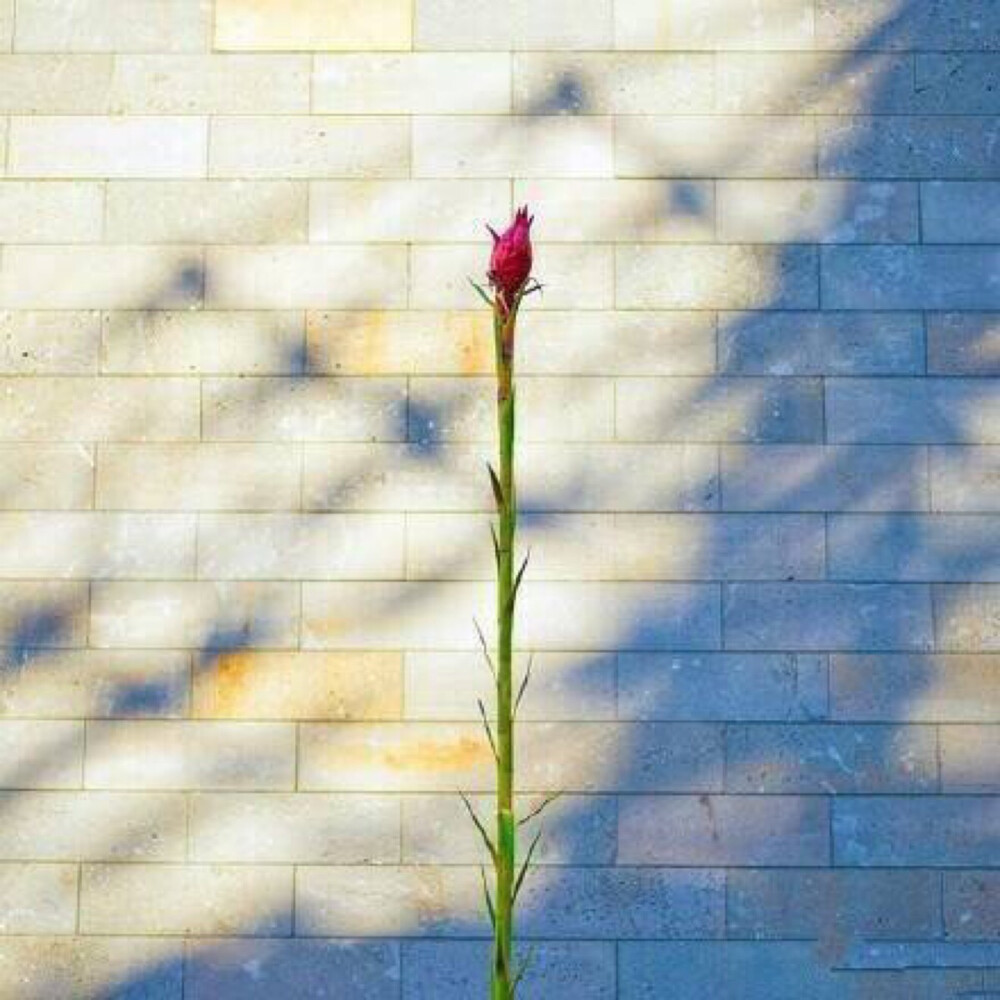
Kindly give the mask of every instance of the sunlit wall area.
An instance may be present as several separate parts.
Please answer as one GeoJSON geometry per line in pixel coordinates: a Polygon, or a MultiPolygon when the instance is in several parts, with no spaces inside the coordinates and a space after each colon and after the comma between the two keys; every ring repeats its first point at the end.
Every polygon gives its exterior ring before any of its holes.
{"type": "Polygon", "coordinates": [[[465,1000],[486,994],[489,927],[482,900],[480,843],[457,792],[487,813],[494,774],[477,704],[491,689],[475,623],[494,634],[488,461],[495,447],[490,319],[466,279],[485,275],[491,225],[531,204],[541,293],[525,309],[518,342],[521,544],[532,551],[518,621],[516,670],[535,664],[519,725],[518,782],[525,810],[564,793],[524,834],[545,830],[519,914],[527,1000],[927,1000],[1000,995],[1000,4],[982,0],[0,0],[0,999],[5,1000],[465,1000]]]}

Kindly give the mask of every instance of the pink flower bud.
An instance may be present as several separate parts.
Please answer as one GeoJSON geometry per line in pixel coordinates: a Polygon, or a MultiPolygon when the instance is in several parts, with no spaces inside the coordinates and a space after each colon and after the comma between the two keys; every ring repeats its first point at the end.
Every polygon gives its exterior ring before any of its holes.
{"type": "Polygon", "coordinates": [[[494,241],[488,276],[491,283],[497,291],[504,308],[508,308],[527,282],[531,272],[533,257],[530,231],[533,219],[525,205],[517,211],[513,222],[502,235],[498,235],[492,228],[488,227],[494,241]]]}

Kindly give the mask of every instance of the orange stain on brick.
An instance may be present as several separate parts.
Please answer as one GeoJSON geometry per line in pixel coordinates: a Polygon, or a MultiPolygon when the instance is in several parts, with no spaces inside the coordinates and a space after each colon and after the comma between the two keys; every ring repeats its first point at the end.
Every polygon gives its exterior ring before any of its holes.
{"type": "Polygon", "coordinates": [[[229,717],[238,715],[241,707],[247,698],[251,674],[254,668],[252,655],[245,652],[235,651],[222,654],[217,658],[213,667],[199,681],[198,714],[202,716],[219,717],[229,717]]]}

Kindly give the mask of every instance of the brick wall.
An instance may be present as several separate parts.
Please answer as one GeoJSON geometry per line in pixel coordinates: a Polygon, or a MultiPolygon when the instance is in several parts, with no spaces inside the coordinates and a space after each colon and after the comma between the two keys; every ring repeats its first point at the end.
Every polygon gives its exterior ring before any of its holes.
{"type": "Polygon", "coordinates": [[[489,328],[465,277],[484,270],[485,231],[525,200],[537,211],[538,274],[547,287],[522,321],[522,500],[533,557],[520,626],[521,647],[540,654],[523,718],[520,780],[526,803],[563,788],[524,900],[521,935],[540,942],[524,995],[535,1000],[908,1000],[1000,996],[1000,67],[1000,3],[971,0],[0,0],[0,989],[0,998],[459,1000],[484,995],[486,948],[475,835],[454,792],[488,796],[492,778],[475,706],[488,684],[471,619],[490,620],[489,494],[482,462],[492,449],[489,328]]]}

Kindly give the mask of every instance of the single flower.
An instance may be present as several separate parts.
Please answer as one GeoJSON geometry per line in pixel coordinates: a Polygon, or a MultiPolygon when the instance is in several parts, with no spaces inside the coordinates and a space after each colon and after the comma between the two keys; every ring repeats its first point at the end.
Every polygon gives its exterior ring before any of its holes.
{"type": "Polygon", "coordinates": [[[527,205],[517,210],[514,220],[502,235],[488,226],[494,242],[488,276],[505,310],[509,309],[526,284],[531,274],[533,255],[530,232],[534,217],[529,215],[527,205]]]}

